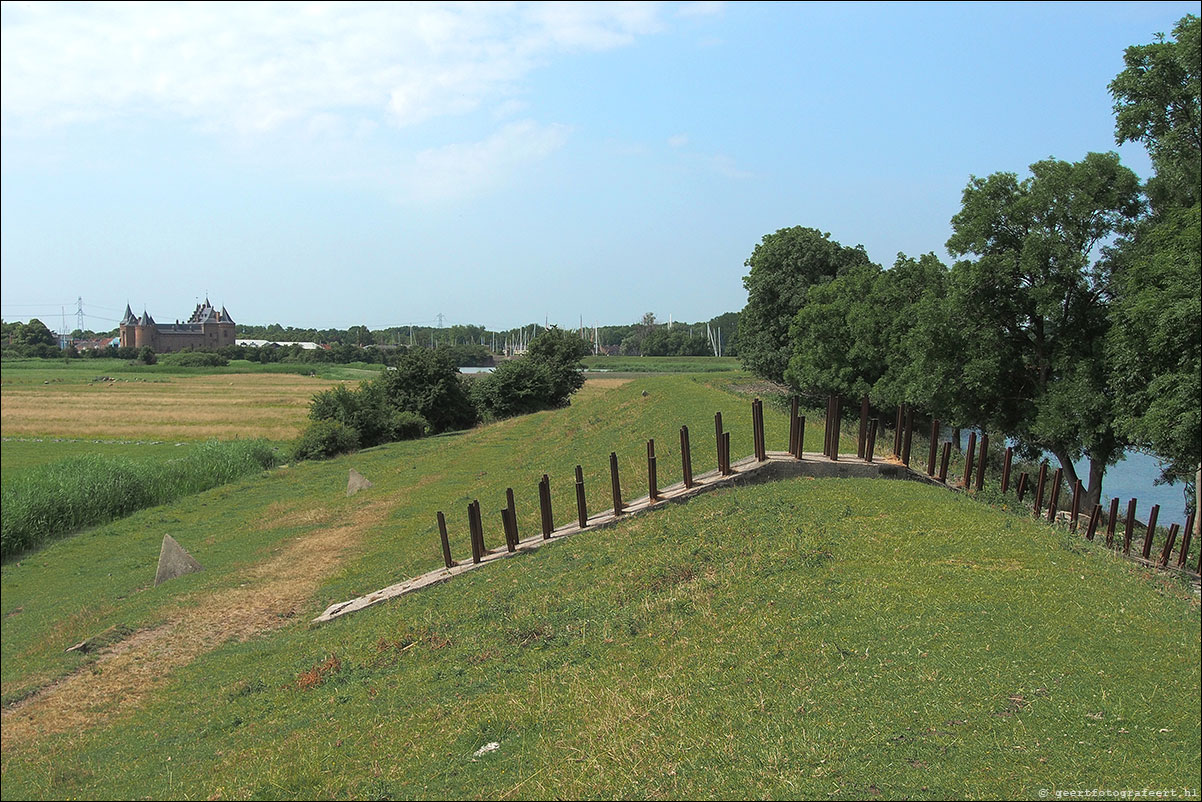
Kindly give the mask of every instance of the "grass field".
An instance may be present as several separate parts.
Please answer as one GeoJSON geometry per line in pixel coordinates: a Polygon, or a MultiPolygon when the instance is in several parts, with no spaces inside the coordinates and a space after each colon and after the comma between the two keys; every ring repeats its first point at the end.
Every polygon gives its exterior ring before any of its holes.
{"type": "Polygon", "coordinates": [[[736,371],[741,369],[739,361],[732,357],[652,357],[590,356],[583,359],[587,370],[634,374],[647,373],[695,373],[736,371]]]}
{"type": "MultiPolygon", "coordinates": [[[[497,546],[505,487],[514,487],[522,532],[537,526],[536,481],[549,473],[559,524],[572,517],[571,468],[584,465],[591,510],[608,508],[608,452],[619,453],[626,497],[644,493],[645,438],[656,437],[662,486],[679,479],[677,428],[690,425],[695,470],[712,468],[712,413],[722,410],[737,455],[751,452],[747,398],[724,390],[739,378],[719,375],[590,381],[568,409],[528,416],[468,432],[372,449],[349,457],[276,470],[92,529],[3,568],[3,798],[167,796],[187,798],[332,797],[1025,797],[1046,789],[1193,787],[1199,785],[1199,605],[1191,587],[1171,577],[1155,577],[1076,538],[945,490],[905,482],[799,481],[723,491],[514,559],[321,627],[306,622],[322,608],[440,564],[434,512],[447,512],[456,557],[467,557],[465,504],[481,499],[489,545],[497,546]],[[159,541],[170,532],[201,561],[206,570],[151,588],[159,541]],[[62,649],[104,631],[117,644],[87,655],[62,649]],[[342,492],[351,466],[376,484],[351,499],[342,492]]],[[[784,449],[785,416],[766,408],[769,449],[784,449]]],[[[806,439],[815,448],[822,434],[815,418],[806,439]]]]}

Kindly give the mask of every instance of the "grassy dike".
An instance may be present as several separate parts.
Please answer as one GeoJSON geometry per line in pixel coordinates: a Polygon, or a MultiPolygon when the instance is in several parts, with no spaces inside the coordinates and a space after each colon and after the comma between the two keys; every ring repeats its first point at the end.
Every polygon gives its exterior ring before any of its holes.
{"type": "MultiPolygon", "coordinates": [[[[662,485],[678,480],[677,428],[686,422],[692,431],[696,470],[712,466],[712,413],[722,409],[738,455],[751,452],[748,405],[711,378],[681,376],[588,386],[570,407],[451,436],[382,447],[331,462],[295,466],[165,505],[49,546],[31,560],[3,568],[4,798],[168,796],[186,798],[651,796],[1022,797],[1049,790],[1199,786],[1199,606],[1191,590],[1038,524],[943,490],[906,482],[798,481],[723,491],[474,572],[453,582],[315,628],[306,621],[328,605],[439,564],[434,511],[448,512],[457,557],[467,557],[463,506],[480,497],[490,545],[497,545],[505,486],[514,486],[523,533],[537,526],[536,484],[549,472],[559,522],[572,514],[571,468],[583,463],[593,511],[608,507],[607,454],[618,450],[627,498],[644,493],[645,438],[656,437],[662,485]],[[12,702],[71,672],[125,693],[64,708],[69,730],[36,716],[57,694],[12,702]],[[65,646],[111,627],[165,637],[138,663],[61,651],[65,646]],[[175,535],[207,568],[153,590],[149,588],[162,534],[175,535]],[[205,612],[267,596],[260,626],[205,612]],[[349,466],[364,472],[376,486],[348,500],[342,491],[349,466]],[[290,571],[312,576],[290,595],[278,580],[290,571]],[[145,664],[167,669],[142,677],[145,664]]],[[[783,447],[785,419],[767,408],[769,448],[783,447]]]]}

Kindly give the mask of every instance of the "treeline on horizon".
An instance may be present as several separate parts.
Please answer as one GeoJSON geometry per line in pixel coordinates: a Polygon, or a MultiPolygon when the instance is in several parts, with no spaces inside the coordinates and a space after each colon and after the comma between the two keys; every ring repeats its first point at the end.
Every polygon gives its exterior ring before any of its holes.
{"type": "Polygon", "coordinates": [[[1199,18],[1189,14],[1176,24],[1171,38],[1125,49],[1125,69],[1111,82],[1116,142],[1142,141],[1150,154],[1155,174],[1145,184],[1112,153],[1089,153],[1074,163],[1051,158],[1031,164],[1028,178],[1007,171],[969,179],[946,248],[957,260],[949,268],[933,252],[915,258],[900,253],[889,270],[872,261],[862,246],[845,247],[814,228],[792,227],[764,236],[746,263],[748,302],[740,317],[740,359],[749,370],[801,392],[869,399],[882,413],[905,402],[950,425],[976,428],[1012,439],[1022,459],[1057,458],[1071,487],[1078,478],[1072,462],[1087,457],[1086,510],[1099,501],[1105,471],[1133,447],[1162,459],[1164,480],[1183,480],[1194,507],[1202,459],[1202,285],[1200,205],[1199,18]]]}
{"type": "MultiPolygon", "coordinates": [[[[460,366],[492,365],[493,356],[505,354],[519,343],[528,343],[548,327],[538,323],[497,331],[478,325],[390,327],[372,330],[365,326],[320,329],[273,325],[237,325],[237,338],[295,343],[310,342],[322,346],[322,353],[288,345],[273,354],[252,347],[228,346],[218,351],[225,359],[249,359],[253,361],[356,362],[388,363],[387,351],[405,352],[410,348],[448,347],[460,366]]],[[[614,349],[623,356],[713,356],[713,350],[706,326],[717,337],[720,329],[722,356],[737,356],[738,312],[728,312],[703,322],[659,322],[653,312],[645,314],[640,321],[627,325],[598,326],[596,331],[598,344],[607,352],[614,349]]],[[[26,323],[0,321],[0,348],[5,356],[36,357],[112,357],[137,360],[139,352],[129,348],[95,353],[70,345],[65,352],[59,349],[57,335],[36,318],[26,323]]],[[[119,336],[118,328],[104,333],[78,329],[71,333],[71,340],[91,340],[119,336]]],[[[582,338],[592,343],[594,329],[585,327],[582,338]]]]}

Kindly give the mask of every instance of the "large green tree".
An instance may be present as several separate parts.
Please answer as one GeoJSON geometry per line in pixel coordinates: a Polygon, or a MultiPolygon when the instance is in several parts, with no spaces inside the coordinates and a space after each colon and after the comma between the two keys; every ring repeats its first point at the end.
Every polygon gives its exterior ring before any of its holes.
{"type": "Polygon", "coordinates": [[[1200,200],[1200,170],[1202,166],[1201,112],[1199,86],[1202,58],[1199,17],[1187,14],[1173,28],[1174,39],[1167,40],[1160,34],[1152,44],[1128,46],[1124,55],[1125,69],[1111,82],[1109,89],[1115,100],[1116,142],[1141,141],[1148,147],[1156,172],[1147,189],[1155,209],[1166,206],[1189,207],[1200,200]]]}
{"type": "Polygon", "coordinates": [[[960,356],[967,380],[958,392],[957,404],[974,413],[972,422],[1016,438],[1027,454],[1050,451],[1060,462],[1070,483],[1077,479],[1072,461],[1085,455],[1089,460],[1086,503],[1098,501],[1106,467],[1119,459],[1127,441],[1114,427],[1115,413],[1103,348],[1110,323],[1105,292],[1107,281],[1104,246],[1111,237],[1128,233],[1143,210],[1139,179],[1112,153],[1091,153],[1076,164],[1050,159],[1031,165],[1031,177],[1020,181],[1014,173],[999,173],[971,180],[963,194],[961,211],[952,219],[954,233],[946,245],[952,255],[976,257],[958,262],[952,268],[952,304],[961,310],[965,352],[960,356]]]}
{"type": "Polygon", "coordinates": [[[749,299],[739,318],[739,357],[746,367],[762,377],[782,382],[791,356],[790,327],[794,318],[805,303],[807,293],[814,285],[827,281],[856,266],[872,264],[862,246],[847,248],[829,238],[829,234],[799,226],[780,230],[763,238],[744,265],[751,270],[743,280],[749,299]]]}
{"type": "Polygon", "coordinates": [[[1114,325],[1110,343],[1113,385],[1117,394],[1117,420],[1119,428],[1140,447],[1165,459],[1164,477],[1173,481],[1195,478],[1202,452],[1202,308],[1198,290],[1202,281],[1202,223],[1199,203],[1189,208],[1170,210],[1142,229],[1121,251],[1111,284],[1114,295],[1111,316],[1114,325]]]}
{"type": "Polygon", "coordinates": [[[1201,50],[1199,17],[1187,14],[1172,30],[1176,41],[1159,36],[1155,43],[1126,48],[1124,69],[1109,86],[1115,99],[1116,140],[1144,142],[1152,158],[1155,174],[1146,187],[1153,204],[1153,215],[1119,245],[1113,260],[1110,352],[1113,368],[1111,380],[1117,395],[1117,427],[1141,448],[1165,460],[1165,479],[1193,479],[1195,508],[1198,485],[1202,483],[1202,424],[1199,401],[1202,366],[1202,303],[1198,300],[1202,274],[1199,256],[1199,173],[1202,156],[1199,139],[1201,50]]]}

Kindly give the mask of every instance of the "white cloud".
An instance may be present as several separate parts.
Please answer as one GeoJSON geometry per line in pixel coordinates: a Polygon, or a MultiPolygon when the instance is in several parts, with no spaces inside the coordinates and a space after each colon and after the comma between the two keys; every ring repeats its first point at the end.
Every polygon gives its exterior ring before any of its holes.
{"type": "Polygon", "coordinates": [[[753,173],[739,168],[733,158],[724,154],[716,154],[708,158],[709,165],[712,170],[725,177],[738,180],[746,179],[754,177],[753,173]]]}
{"type": "Polygon", "coordinates": [[[667,140],[668,146],[675,148],[681,148],[688,144],[689,140],[688,134],[681,134],[673,135],[667,140]]]}
{"type": "Polygon", "coordinates": [[[540,125],[530,121],[521,121],[508,124],[486,139],[474,143],[452,144],[425,150],[417,154],[412,169],[403,172],[399,182],[414,198],[424,200],[454,200],[486,192],[535,162],[539,161],[562,146],[570,130],[564,125],[540,125]]]}
{"type": "Polygon", "coordinates": [[[4,5],[0,36],[0,111],[5,131],[36,131],[71,123],[155,115],[186,119],[211,130],[250,133],[273,130],[290,123],[329,128],[333,116],[357,122],[365,117],[403,127],[508,101],[525,76],[562,52],[612,50],[661,29],[659,6],[639,3],[535,4],[221,4],[4,5]]]}
{"type": "Polygon", "coordinates": [[[697,2],[687,2],[681,3],[677,10],[677,15],[683,17],[696,17],[717,15],[723,13],[725,3],[714,1],[699,1],[697,2]]]}

